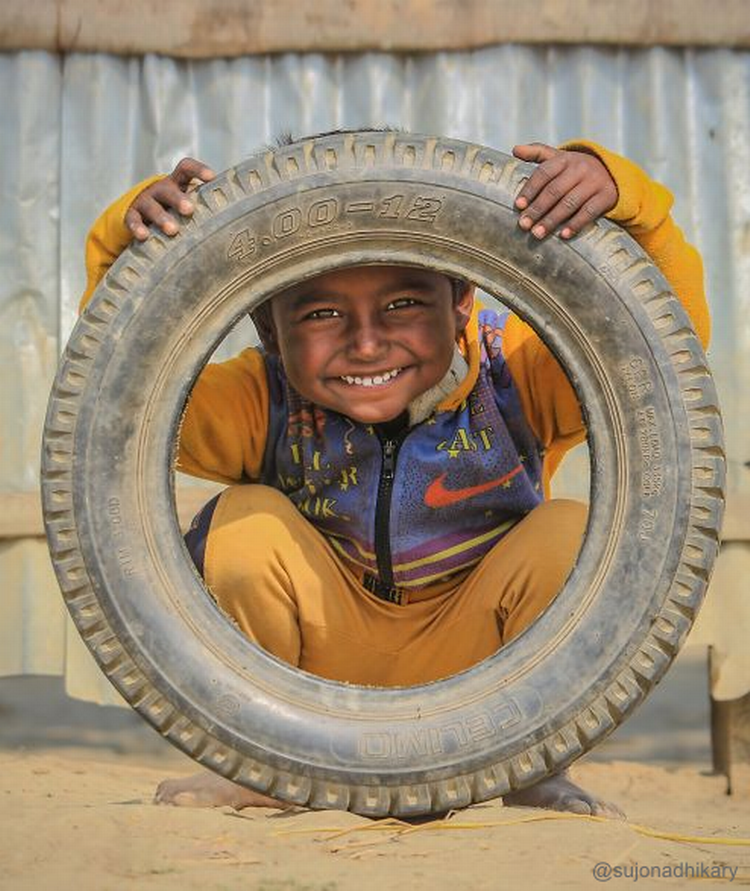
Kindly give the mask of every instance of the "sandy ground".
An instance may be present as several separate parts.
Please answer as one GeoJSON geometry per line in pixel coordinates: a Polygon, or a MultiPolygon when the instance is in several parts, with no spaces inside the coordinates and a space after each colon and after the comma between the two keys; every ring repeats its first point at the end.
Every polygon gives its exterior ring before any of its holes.
{"type": "Polygon", "coordinates": [[[150,804],[158,780],[192,771],[192,762],[165,743],[132,712],[77,703],[65,697],[57,678],[0,679],[0,889],[116,890],[121,888],[286,891],[364,891],[400,885],[412,889],[584,888],[597,886],[593,867],[602,862],[623,871],[602,884],[636,884],[639,888],[697,887],[687,868],[705,871],[701,881],[712,887],[730,883],[730,869],[737,870],[732,885],[750,885],[750,847],[648,836],[638,830],[639,823],[661,832],[719,840],[729,837],[750,839],[750,785],[746,776],[736,795],[726,797],[724,778],[711,775],[705,666],[702,655],[687,651],[637,715],[573,770],[578,781],[625,808],[629,822],[598,822],[583,818],[528,819],[542,813],[493,803],[471,807],[445,823],[419,822],[402,831],[346,813],[260,810],[241,812],[187,810],[150,804]],[[669,867],[678,877],[646,877],[644,869],[669,867]],[[725,879],[705,878],[723,866],[725,879]]]}

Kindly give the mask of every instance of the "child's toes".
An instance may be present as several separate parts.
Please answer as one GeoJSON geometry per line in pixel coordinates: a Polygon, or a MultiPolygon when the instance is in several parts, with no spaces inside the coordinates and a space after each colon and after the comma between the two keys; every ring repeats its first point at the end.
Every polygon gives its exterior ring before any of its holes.
{"type": "Polygon", "coordinates": [[[596,804],[592,801],[576,796],[566,796],[549,805],[551,809],[583,815],[593,815],[595,812],[596,804]]]}
{"type": "Polygon", "coordinates": [[[594,799],[591,811],[591,815],[615,819],[626,820],[626,813],[615,803],[599,799],[594,799]]]}
{"type": "Polygon", "coordinates": [[[260,807],[285,808],[289,805],[234,783],[220,776],[207,772],[203,772],[182,778],[164,780],[158,785],[153,803],[183,807],[231,807],[238,810],[248,807],[260,807]]]}
{"type": "Polygon", "coordinates": [[[156,790],[154,797],[154,803],[162,805],[183,806],[196,806],[196,798],[195,794],[186,788],[186,784],[184,779],[167,779],[160,782],[156,790]]]}
{"type": "Polygon", "coordinates": [[[559,774],[550,776],[527,788],[504,796],[504,802],[511,806],[524,806],[537,807],[578,814],[598,816],[616,819],[624,819],[625,815],[618,806],[589,793],[572,781],[565,771],[559,774]]]}
{"type": "Polygon", "coordinates": [[[576,792],[561,797],[555,809],[580,814],[615,819],[625,819],[626,815],[616,804],[597,797],[579,788],[576,792]]]}

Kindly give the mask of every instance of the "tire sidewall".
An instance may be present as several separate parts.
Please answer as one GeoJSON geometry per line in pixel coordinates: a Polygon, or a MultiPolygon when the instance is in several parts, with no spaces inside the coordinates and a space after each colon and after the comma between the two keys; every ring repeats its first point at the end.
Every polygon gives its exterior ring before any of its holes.
{"type": "MultiPolygon", "coordinates": [[[[552,238],[540,244],[517,228],[512,201],[528,168],[484,148],[473,169],[494,165],[487,179],[461,171],[384,164],[317,169],[274,181],[266,161],[252,160],[202,189],[203,206],[173,243],[157,236],[125,253],[109,274],[81,322],[83,331],[107,318],[78,405],[72,464],[74,512],[82,560],[102,613],[140,677],[205,736],[231,751],[234,773],[245,758],[267,764],[277,771],[351,786],[428,784],[501,765],[509,787],[522,786],[566,764],[609,732],[631,709],[672,656],[653,637],[654,626],[667,603],[685,546],[692,495],[692,447],[681,382],[669,350],[649,319],[648,302],[669,289],[635,244],[611,225],[602,222],[569,244],[552,238]],[[585,410],[592,461],[592,500],[587,536],[575,571],[550,608],[516,641],[472,669],[436,684],[388,691],[338,684],[295,670],[247,643],[207,597],[182,544],[175,517],[171,465],[177,428],[192,382],[218,342],[248,309],[292,283],[344,265],[382,263],[420,265],[467,278],[496,295],[536,328],[566,368],[585,410]],[[621,708],[602,697],[615,683],[622,687],[621,708]],[[644,666],[642,676],[632,671],[634,658],[644,666]]],[[[662,634],[678,645],[687,628],[679,623],[662,634]]],[[[446,142],[455,157],[467,151],[463,144],[446,142]]]]}

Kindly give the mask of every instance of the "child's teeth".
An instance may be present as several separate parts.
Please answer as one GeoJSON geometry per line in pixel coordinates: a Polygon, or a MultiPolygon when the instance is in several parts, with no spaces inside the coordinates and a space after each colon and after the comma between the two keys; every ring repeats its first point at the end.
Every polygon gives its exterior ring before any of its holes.
{"type": "Polygon", "coordinates": [[[366,387],[379,386],[391,380],[399,373],[401,369],[394,369],[381,375],[377,375],[373,377],[355,377],[346,375],[341,378],[349,384],[353,384],[366,387]]]}

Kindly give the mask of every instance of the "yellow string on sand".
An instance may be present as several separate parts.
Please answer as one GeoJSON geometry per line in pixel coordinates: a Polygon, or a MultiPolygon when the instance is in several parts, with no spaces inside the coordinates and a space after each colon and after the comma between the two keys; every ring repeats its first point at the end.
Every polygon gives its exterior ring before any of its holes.
{"type": "Polygon", "coordinates": [[[282,831],[275,834],[290,834],[298,832],[315,832],[319,831],[333,833],[335,834],[329,835],[329,840],[335,839],[354,832],[367,831],[375,831],[390,830],[397,833],[406,829],[412,828],[412,825],[396,818],[388,818],[378,821],[372,821],[347,828],[341,829],[297,830],[282,831]]]}
{"type": "MultiPolygon", "coordinates": [[[[462,828],[475,829],[509,825],[545,820],[575,818],[583,816],[569,813],[545,813],[532,815],[507,821],[496,821],[465,823],[455,823],[446,819],[433,821],[417,825],[395,818],[387,818],[371,821],[346,828],[338,827],[324,827],[281,830],[274,835],[328,833],[335,833],[334,838],[351,832],[366,831],[392,831],[400,834],[422,829],[437,828],[462,828]]],[[[607,818],[589,817],[589,819],[607,822],[607,818]]]]}
{"type": "Polygon", "coordinates": [[[750,838],[698,836],[660,830],[647,826],[626,821],[614,821],[610,818],[561,812],[552,812],[531,815],[500,821],[462,822],[443,820],[438,820],[417,825],[413,825],[394,818],[372,821],[346,828],[338,827],[322,827],[276,831],[275,835],[310,834],[328,834],[328,841],[347,834],[365,831],[389,831],[399,837],[419,832],[438,830],[475,830],[509,826],[541,821],[570,819],[627,826],[636,833],[649,837],[689,844],[700,844],[738,846],[750,846],[750,838]]]}
{"type": "Polygon", "coordinates": [[[644,825],[627,823],[631,828],[640,834],[651,837],[687,843],[724,845],[733,846],[750,846],[750,838],[732,837],[717,837],[695,836],[658,830],[652,828],[644,825]]]}

